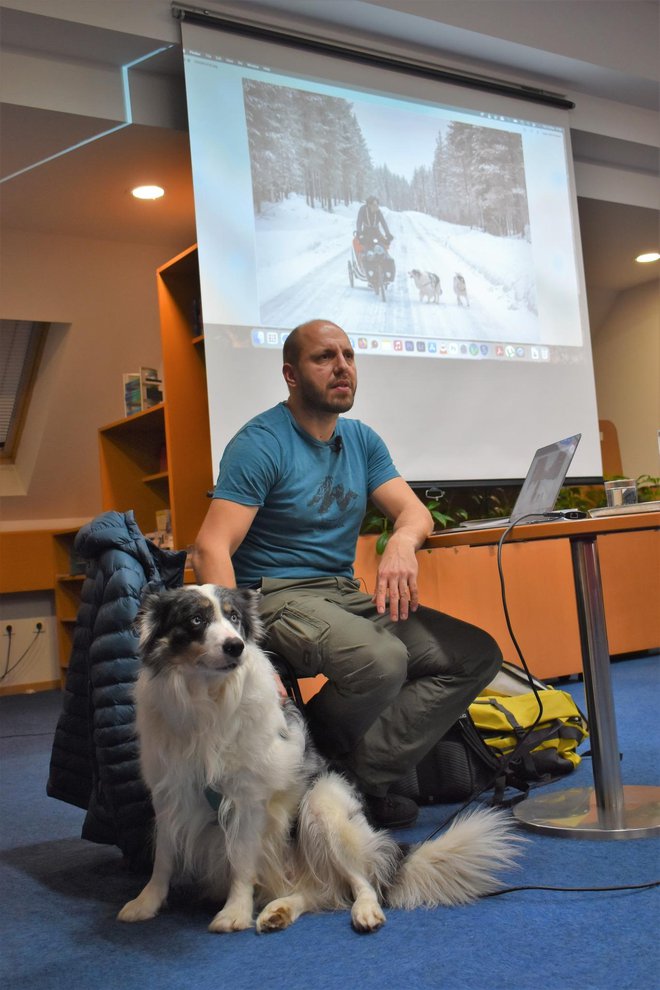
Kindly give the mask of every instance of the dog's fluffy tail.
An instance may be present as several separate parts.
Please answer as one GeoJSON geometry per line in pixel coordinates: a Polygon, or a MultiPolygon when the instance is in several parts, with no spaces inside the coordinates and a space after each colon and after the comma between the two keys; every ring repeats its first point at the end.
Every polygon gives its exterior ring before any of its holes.
{"type": "Polygon", "coordinates": [[[466,904],[497,889],[501,884],[497,874],[514,864],[525,840],[516,833],[510,815],[500,810],[479,809],[456,820],[444,834],[438,838],[413,847],[402,861],[387,893],[389,906],[410,909],[425,906],[429,907],[466,904]]]}

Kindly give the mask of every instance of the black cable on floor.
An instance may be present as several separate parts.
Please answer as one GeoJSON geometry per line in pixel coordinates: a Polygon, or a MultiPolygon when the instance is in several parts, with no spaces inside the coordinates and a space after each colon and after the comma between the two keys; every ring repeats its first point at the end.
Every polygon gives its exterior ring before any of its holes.
{"type": "Polygon", "coordinates": [[[483,896],[490,897],[498,896],[503,894],[531,890],[578,893],[589,892],[609,892],[643,890],[660,886],[660,880],[639,884],[635,884],[616,886],[592,887],[559,887],[547,885],[522,885],[503,888],[489,893],[483,896]]]}

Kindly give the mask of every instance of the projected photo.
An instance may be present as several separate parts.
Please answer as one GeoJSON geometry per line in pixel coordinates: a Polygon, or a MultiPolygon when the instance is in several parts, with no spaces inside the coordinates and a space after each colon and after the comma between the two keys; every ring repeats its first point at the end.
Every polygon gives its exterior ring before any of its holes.
{"type": "Polygon", "coordinates": [[[539,342],[540,336],[522,141],[520,134],[501,126],[484,126],[367,100],[345,98],[244,78],[242,82],[253,200],[258,303],[261,326],[289,328],[331,305],[333,319],[352,333],[365,332],[398,336],[403,326],[415,337],[486,341],[539,342]]]}
{"type": "Polygon", "coordinates": [[[401,475],[420,484],[522,478],[537,447],[581,431],[577,476],[595,477],[600,448],[568,120],[566,111],[410,73],[186,22],[182,26],[209,407],[214,466],[230,438],[252,415],[283,399],[282,346],[291,327],[316,316],[333,320],[348,331],[359,361],[359,397],[352,412],[386,438],[401,475]]]}

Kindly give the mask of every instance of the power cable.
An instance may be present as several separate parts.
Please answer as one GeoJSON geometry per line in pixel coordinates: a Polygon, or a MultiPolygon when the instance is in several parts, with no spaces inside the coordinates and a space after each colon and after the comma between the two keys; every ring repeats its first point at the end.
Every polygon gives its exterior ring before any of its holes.
{"type": "Polygon", "coordinates": [[[4,671],[0,677],[0,682],[6,679],[7,676],[15,670],[33,648],[42,630],[37,629],[34,634],[32,642],[27,647],[21,655],[12,666],[9,667],[11,652],[13,632],[8,627],[8,644],[4,671]]]}

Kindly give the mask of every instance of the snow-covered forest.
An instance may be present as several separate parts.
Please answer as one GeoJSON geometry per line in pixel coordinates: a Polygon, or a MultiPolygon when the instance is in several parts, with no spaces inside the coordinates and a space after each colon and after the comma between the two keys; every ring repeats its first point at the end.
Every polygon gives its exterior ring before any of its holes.
{"type": "MultiPolygon", "coordinates": [[[[244,100],[249,144],[255,213],[260,214],[264,202],[277,203],[292,194],[304,196],[308,206],[332,212],[339,204],[346,206],[374,194],[392,211],[418,211],[440,220],[504,237],[529,237],[529,221],[521,137],[518,133],[451,120],[439,127],[432,161],[415,161],[415,147],[410,147],[410,158],[414,165],[409,176],[394,173],[385,162],[375,163],[359,122],[359,107],[343,98],[244,79],[244,100]]],[[[393,130],[390,141],[397,143],[397,133],[393,130]]]]}
{"type": "Polygon", "coordinates": [[[538,342],[540,331],[521,138],[519,134],[496,128],[468,124],[445,115],[420,117],[414,109],[394,111],[346,99],[273,84],[243,80],[252,183],[258,296],[261,325],[288,328],[313,315],[325,315],[355,333],[370,331],[387,336],[408,333],[427,339],[538,342]],[[349,276],[350,248],[359,207],[371,193],[377,195],[394,239],[390,248],[397,270],[384,306],[365,285],[349,276]],[[422,301],[410,273],[414,268],[438,275],[442,292],[437,305],[422,301]],[[467,280],[469,305],[459,304],[452,287],[457,271],[467,280]]]}

